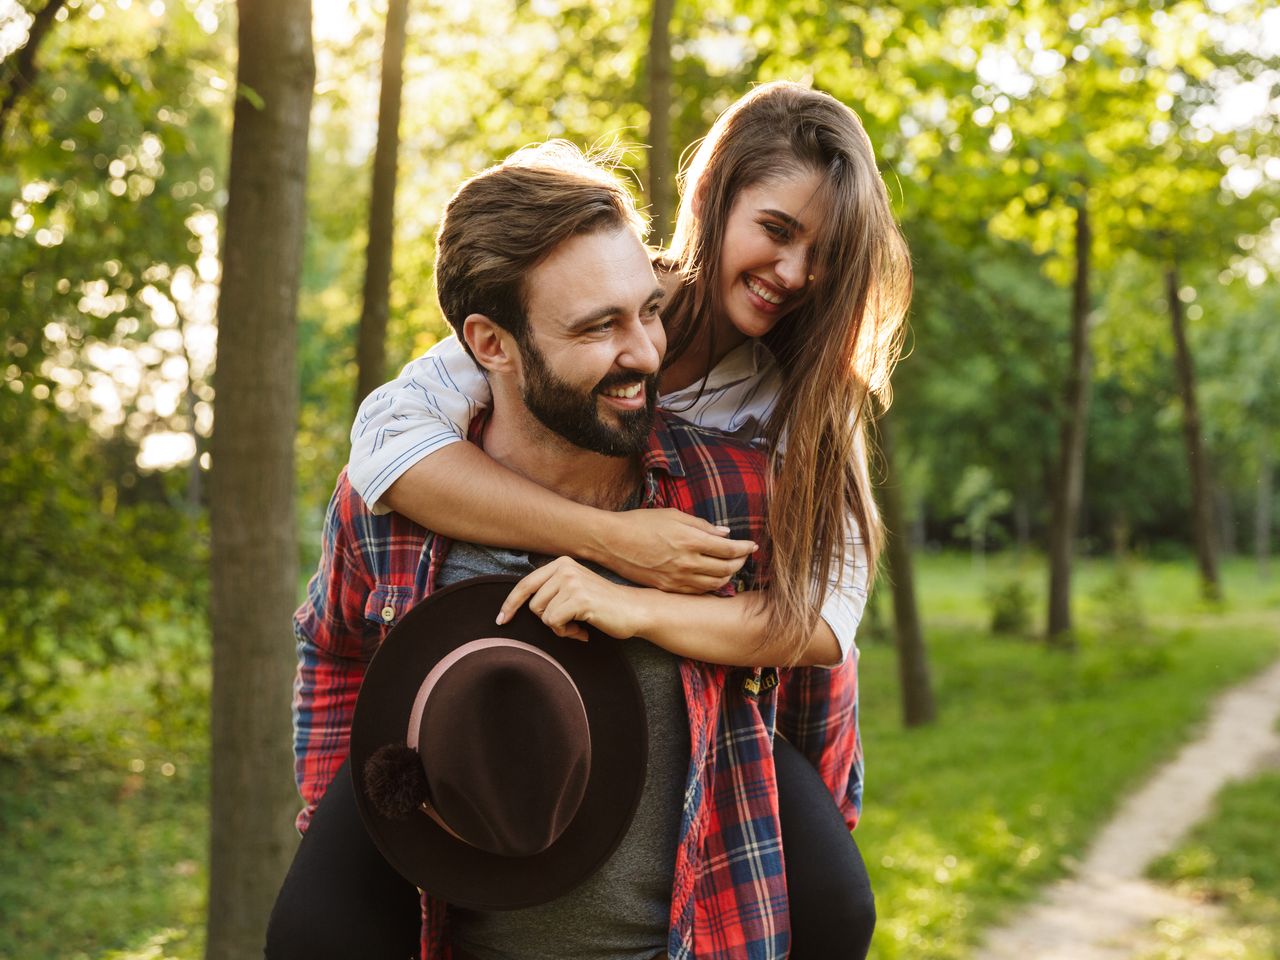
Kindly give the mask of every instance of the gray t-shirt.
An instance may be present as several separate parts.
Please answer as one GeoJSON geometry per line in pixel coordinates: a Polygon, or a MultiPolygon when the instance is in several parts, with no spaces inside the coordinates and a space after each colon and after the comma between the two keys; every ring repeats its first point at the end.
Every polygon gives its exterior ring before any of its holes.
{"type": "MultiPolygon", "coordinates": [[[[452,941],[478,960],[647,960],[666,951],[675,860],[690,751],[688,718],[677,656],[639,638],[622,646],[640,684],[647,714],[649,745],[645,784],[634,819],[616,851],[597,872],[568,894],[543,905],[511,911],[479,911],[450,908],[452,941]]],[[[472,577],[495,574],[528,574],[538,564],[527,553],[454,542],[435,578],[440,587],[472,577]]],[[[624,582],[605,569],[584,564],[614,582],[624,582]]]]}

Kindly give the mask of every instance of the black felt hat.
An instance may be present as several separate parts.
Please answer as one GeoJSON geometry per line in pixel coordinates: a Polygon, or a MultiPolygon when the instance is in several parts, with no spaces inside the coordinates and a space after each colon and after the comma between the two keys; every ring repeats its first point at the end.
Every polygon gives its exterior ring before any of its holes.
{"type": "Polygon", "coordinates": [[[588,642],[559,638],[525,607],[500,627],[493,620],[518,577],[477,577],[437,591],[409,612],[391,631],[369,665],[357,701],[351,736],[351,769],[360,813],[375,844],[393,867],[420,888],[455,905],[476,909],[514,909],[554,900],[585,880],[611,855],[631,823],[645,779],[647,728],[642,694],[619,641],[592,630],[588,642]]]}

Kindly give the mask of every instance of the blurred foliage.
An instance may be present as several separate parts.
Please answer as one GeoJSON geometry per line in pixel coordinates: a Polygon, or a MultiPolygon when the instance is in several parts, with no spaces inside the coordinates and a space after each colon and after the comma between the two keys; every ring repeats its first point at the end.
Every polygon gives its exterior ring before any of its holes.
{"type": "Polygon", "coordinates": [[[987,599],[990,609],[989,629],[992,634],[1028,638],[1034,634],[1033,618],[1034,594],[1021,577],[1013,576],[988,588],[987,599]]]}
{"type": "Polygon", "coordinates": [[[99,439],[82,423],[66,418],[50,402],[0,389],[0,421],[7,443],[30,454],[0,458],[0,501],[5,504],[5,522],[0,525],[0,554],[7,558],[0,573],[0,712],[36,712],[52,706],[49,697],[66,677],[126,660],[152,660],[168,668],[161,686],[186,690],[185,675],[200,654],[187,648],[187,638],[200,633],[206,594],[204,518],[176,508],[172,475],[139,476],[132,464],[134,450],[126,443],[99,439]],[[173,631],[185,639],[180,646],[170,641],[173,631]]]}
{"type": "MultiPolygon", "coordinates": [[[[864,120],[913,251],[917,280],[908,351],[895,379],[901,469],[917,541],[968,544],[976,557],[1014,543],[1021,552],[1044,534],[1066,366],[1071,207],[1087,193],[1095,226],[1094,376],[1082,534],[1086,549],[1181,550],[1189,535],[1186,471],[1162,273],[1177,262],[1219,503],[1241,530],[1250,530],[1264,451],[1280,449],[1280,298],[1274,278],[1280,256],[1279,52],[1262,44],[1275,19],[1258,0],[1218,5],[1196,0],[1063,6],[1046,0],[882,3],[705,0],[677,6],[672,22],[673,152],[683,154],[751,83],[781,77],[811,82],[848,102],[864,120]]],[[[146,655],[170,666],[156,690],[176,689],[204,655],[204,643],[167,640],[164,626],[203,618],[203,478],[213,413],[214,307],[234,65],[234,6],[225,0],[69,0],[39,49],[37,72],[8,121],[0,149],[0,424],[7,566],[0,603],[6,703],[26,703],[67,668],[146,655]]],[[[432,293],[433,238],[441,206],[460,180],[522,145],[556,135],[589,145],[620,145],[638,192],[648,160],[645,59],[650,5],[637,0],[415,1],[409,25],[387,375],[446,333],[432,293]]],[[[346,458],[384,8],[377,0],[316,0],[317,83],[310,147],[310,210],[299,332],[298,508],[301,550],[313,556],[325,501],[346,458]]],[[[41,0],[11,1],[0,43],[8,55],[41,0]]],[[[14,80],[0,62],[0,95],[14,80]]]]}
{"type": "Polygon", "coordinates": [[[207,558],[205,522],[198,498],[199,469],[155,472],[138,460],[150,434],[189,435],[198,451],[197,424],[210,417],[211,306],[217,264],[208,245],[215,227],[226,135],[227,37],[213,14],[218,4],[176,5],[160,19],[141,6],[102,6],[70,2],[39,50],[38,72],[0,149],[0,265],[0,335],[5,347],[0,417],[5,453],[0,462],[0,500],[4,505],[0,550],[7,559],[0,580],[0,711],[32,713],[53,707],[63,680],[122,661],[149,660],[168,666],[156,689],[186,690],[185,674],[205,655],[198,639],[203,633],[207,558]]]}
{"type": "MultiPolygon", "coordinates": [[[[36,721],[0,716],[0,820],[6,825],[6,839],[0,850],[0,901],[4,902],[5,922],[0,928],[0,956],[8,958],[61,958],[65,960],[160,960],[173,956],[193,959],[202,956],[207,877],[209,764],[208,723],[184,724],[150,696],[151,672],[147,666],[119,665],[81,681],[50,715],[36,721]],[[54,886],[63,894],[48,896],[54,886]]],[[[195,681],[189,709],[202,707],[207,718],[208,670],[195,681]]]]}

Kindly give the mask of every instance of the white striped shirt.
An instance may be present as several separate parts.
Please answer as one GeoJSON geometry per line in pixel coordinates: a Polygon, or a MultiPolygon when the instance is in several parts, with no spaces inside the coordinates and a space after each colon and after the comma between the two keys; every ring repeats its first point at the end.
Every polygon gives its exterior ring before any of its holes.
{"type": "MultiPolygon", "coordinates": [[[[349,481],[375,515],[389,511],[379,500],[394,481],[418,461],[449,444],[465,440],[471,419],[492,400],[486,376],[452,335],[409,363],[396,379],[372,392],[361,404],[351,434],[352,447],[348,471],[349,481]]],[[[744,441],[763,444],[763,434],[781,387],[781,374],[771,353],[759,340],[749,340],[726,355],[705,380],[661,396],[658,401],[667,410],[699,426],[720,430],[744,441]]],[[[868,567],[861,539],[851,521],[841,579],[831,581],[821,614],[837,638],[843,660],[854,646],[854,636],[865,606],[868,567]]]]}

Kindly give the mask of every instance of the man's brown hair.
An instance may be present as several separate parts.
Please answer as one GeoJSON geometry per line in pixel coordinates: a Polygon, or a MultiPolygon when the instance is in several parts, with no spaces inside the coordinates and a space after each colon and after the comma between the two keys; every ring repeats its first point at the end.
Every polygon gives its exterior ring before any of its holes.
{"type": "Polygon", "coordinates": [[[633,229],[643,239],[646,226],[631,195],[608,164],[585,154],[567,141],[549,141],[538,146],[525,148],[466,181],[447,203],[437,236],[435,266],[437,295],[442,312],[464,345],[463,323],[470,314],[485,315],[524,344],[527,337],[525,281],[528,273],[570,237],[601,230],[633,229]]]}

